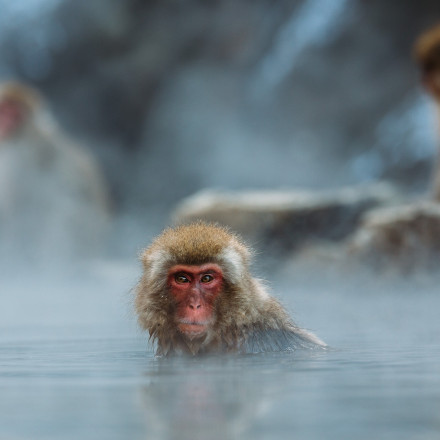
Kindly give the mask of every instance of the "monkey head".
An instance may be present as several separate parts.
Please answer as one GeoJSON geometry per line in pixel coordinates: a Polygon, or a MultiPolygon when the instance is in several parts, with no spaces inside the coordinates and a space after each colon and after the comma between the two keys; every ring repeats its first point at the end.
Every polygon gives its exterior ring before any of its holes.
{"type": "MultiPolygon", "coordinates": [[[[242,287],[252,283],[248,270],[250,253],[246,246],[234,235],[221,227],[200,223],[165,230],[143,253],[141,257],[144,267],[144,274],[137,290],[136,305],[140,323],[150,334],[153,339],[157,339],[160,346],[166,349],[169,344],[175,346],[184,345],[183,352],[187,348],[197,351],[203,346],[209,345],[221,335],[220,328],[233,318],[242,315],[249,297],[237,298],[235,294],[238,286],[242,287]]],[[[255,289],[249,288],[250,296],[255,289]]]]}
{"type": "Polygon", "coordinates": [[[440,24],[423,33],[416,42],[414,48],[414,55],[422,71],[422,80],[425,87],[434,97],[438,101],[440,101],[440,24]]]}
{"type": "Polygon", "coordinates": [[[171,353],[199,353],[280,351],[295,348],[313,348],[326,345],[313,335],[295,325],[279,302],[268,294],[260,280],[252,277],[249,271],[250,250],[238,237],[222,227],[201,222],[166,230],[140,255],[145,270],[136,290],[136,308],[140,325],[149,332],[151,339],[157,343],[157,353],[163,355],[171,353]]]}
{"type": "Polygon", "coordinates": [[[38,104],[39,98],[36,92],[27,87],[15,82],[8,82],[0,85],[0,141],[18,136],[30,117],[34,109],[38,104]]]}

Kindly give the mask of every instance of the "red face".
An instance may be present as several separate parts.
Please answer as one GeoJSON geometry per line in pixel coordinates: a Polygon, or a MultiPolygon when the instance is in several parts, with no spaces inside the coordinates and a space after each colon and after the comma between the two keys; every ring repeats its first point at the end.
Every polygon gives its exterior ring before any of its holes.
{"type": "Polygon", "coordinates": [[[23,120],[24,112],[20,105],[16,102],[10,99],[6,99],[0,102],[0,140],[8,137],[12,135],[18,128],[23,120]]]}
{"type": "Polygon", "coordinates": [[[221,292],[223,284],[223,274],[221,268],[215,264],[209,263],[200,266],[186,265],[177,265],[172,267],[169,272],[168,279],[168,284],[177,306],[176,321],[180,332],[191,338],[201,336],[206,333],[213,320],[213,305],[216,298],[221,292]]]}

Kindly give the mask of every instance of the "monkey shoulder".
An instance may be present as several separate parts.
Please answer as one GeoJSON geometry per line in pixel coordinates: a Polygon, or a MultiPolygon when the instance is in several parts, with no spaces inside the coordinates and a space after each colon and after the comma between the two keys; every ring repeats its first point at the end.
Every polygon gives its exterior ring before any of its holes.
{"type": "Polygon", "coordinates": [[[241,352],[246,353],[289,351],[299,349],[315,349],[325,347],[325,344],[321,341],[312,333],[295,325],[286,311],[277,299],[269,296],[260,302],[260,312],[257,319],[247,325],[244,334],[241,352]]]}

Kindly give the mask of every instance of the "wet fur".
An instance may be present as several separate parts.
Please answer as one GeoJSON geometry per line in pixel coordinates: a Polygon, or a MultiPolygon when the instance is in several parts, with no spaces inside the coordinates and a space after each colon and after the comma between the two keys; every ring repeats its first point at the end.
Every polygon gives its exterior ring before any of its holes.
{"type": "Polygon", "coordinates": [[[157,343],[157,355],[166,355],[174,353],[187,353],[194,354],[228,352],[247,353],[288,350],[300,348],[316,348],[326,346],[316,336],[296,326],[276,299],[270,297],[260,281],[250,276],[249,269],[250,251],[237,237],[222,227],[201,223],[166,230],[140,255],[144,266],[144,274],[136,289],[136,308],[140,325],[149,332],[151,340],[157,343]],[[223,291],[214,304],[214,324],[207,334],[191,340],[180,333],[174,321],[175,307],[168,290],[167,279],[169,269],[176,264],[202,265],[209,262],[219,264],[224,272],[225,282],[223,291]]]}

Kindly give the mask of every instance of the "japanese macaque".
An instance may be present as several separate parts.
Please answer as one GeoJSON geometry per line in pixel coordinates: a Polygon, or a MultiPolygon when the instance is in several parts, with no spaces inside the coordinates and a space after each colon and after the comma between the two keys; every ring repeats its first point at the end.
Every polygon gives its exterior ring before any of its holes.
{"type": "Polygon", "coordinates": [[[9,259],[15,253],[20,257],[29,257],[37,261],[46,260],[50,255],[57,259],[78,254],[87,255],[96,248],[109,217],[109,199],[102,175],[90,154],[68,140],[63,134],[46,108],[42,98],[35,90],[16,82],[6,82],[0,86],[0,254],[9,259]]]}
{"type": "MultiPolygon", "coordinates": [[[[422,34],[417,41],[415,45],[414,51],[416,59],[421,69],[422,75],[422,81],[425,88],[433,97],[436,102],[440,129],[440,24],[422,34]]],[[[439,154],[435,171],[434,184],[434,196],[437,201],[440,201],[440,156],[439,154]]]]}
{"type": "Polygon", "coordinates": [[[230,352],[251,353],[325,347],[324,343],[311,333],[296,326],[278,301],[269,295],[261,281],[251,276],[249,269],[251,251],[239,238],[222,227],[200,222],[166,230],[141,254],[144,270],[143,276],[136,289],[136,309],[141,327],[149,332],[151,339],[157,343],[157,355],[167,355],[175,353],[197,354],[230,352]]]}

